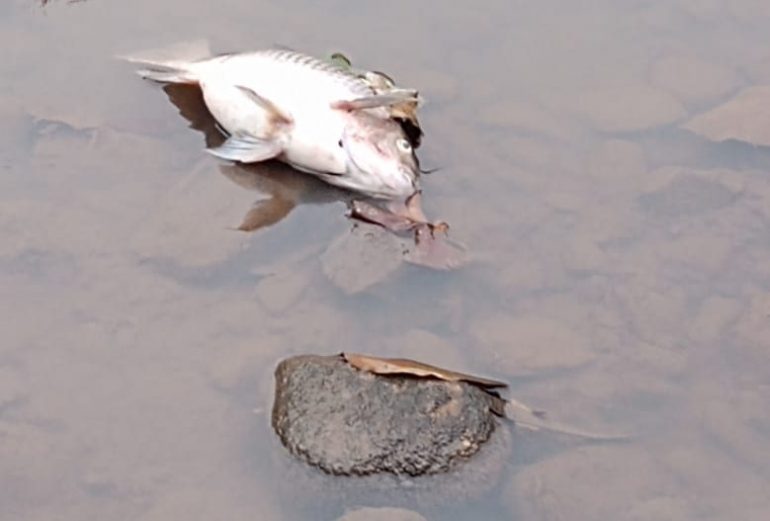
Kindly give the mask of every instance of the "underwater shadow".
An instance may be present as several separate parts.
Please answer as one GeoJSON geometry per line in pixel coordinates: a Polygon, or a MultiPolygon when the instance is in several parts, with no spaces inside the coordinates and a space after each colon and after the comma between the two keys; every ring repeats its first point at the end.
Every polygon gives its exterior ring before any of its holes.
{"type": "MultiPolygon", "coordinates": [[[[271,226],[286,218],[295,207],[304,204],[327,204],[337,202],[351,203],[354,198],[353,194],[329,185],[314,177],[296,170],[285,163],[274,160],[251,164],[235,163],[222,163],[218,165],[219,172],[229,180],[245,189],[257,192],[266,196],[258,201],[246,212],[238,230],[251,232],[271,226]]],[[[226,136],[220,129],[217,122],[206,107],[200,88],[194,85],[168,84],[162,88],[171,102],[176,106],[181,116],[189,122],[189,127],[202,133],[207,148],[217,147],[225,141],[226,136]]]]}

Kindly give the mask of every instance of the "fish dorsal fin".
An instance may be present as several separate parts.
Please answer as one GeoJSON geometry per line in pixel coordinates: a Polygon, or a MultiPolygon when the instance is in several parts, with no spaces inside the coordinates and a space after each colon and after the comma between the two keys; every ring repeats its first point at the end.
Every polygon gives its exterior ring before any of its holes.
{"type": "Polygon", "coordinates": [[[340,52],[334,52],[330,57],[329,61],[333,64],[345,70],[352,71],[352,62],[347,56],[340,52]]]}
{"type": "Polygon", "coordinates": [[[406,103],[420,103],[420,98],[418,92],[412,89],[398,89],[385,94],[379,94],[358,98],[351,100],[339,100],[331,103],[331,107],[338,110],[351,111],[382,107],[389,107],[406,103]]]}
{"type": "Polygon", "coordinates": [[[292,118],[287,115],[270,100],[260,95],[252,89],[241,85],[234,86],[243,94],[270,114],[272,123],[280,125],[287,125],[292,123],[292,118]]]}

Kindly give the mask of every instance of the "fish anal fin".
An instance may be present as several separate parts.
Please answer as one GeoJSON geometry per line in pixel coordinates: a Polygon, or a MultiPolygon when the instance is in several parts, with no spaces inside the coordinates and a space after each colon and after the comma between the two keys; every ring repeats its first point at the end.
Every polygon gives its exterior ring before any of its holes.
{"type": "Polygon", "coordinates": [[[259,162],[274,158],[279,155],[283,150],[283,146],[277,140],[264,140],[255,138],[248,136],[239,136],[235,135],[230,137],[219,147],[206,149],[210,154],[223,159],[248,163],[259,162]]]}

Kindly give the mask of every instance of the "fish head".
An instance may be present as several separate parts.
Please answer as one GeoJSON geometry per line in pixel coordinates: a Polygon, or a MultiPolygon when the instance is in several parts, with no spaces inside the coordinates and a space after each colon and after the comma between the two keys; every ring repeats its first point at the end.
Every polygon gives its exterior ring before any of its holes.
{"type": "Polygon", "coordinates": [[[347,173],[350,180],[350,188],[366,193],[373,197],[387,199],[407,198],[419,190],[419,165],[412,144],[399,124],[394,120],[370,114],[365,111],[357,111],[350,115],[350,119],[344,130],[340,144],[347,155],[347,173]]]}

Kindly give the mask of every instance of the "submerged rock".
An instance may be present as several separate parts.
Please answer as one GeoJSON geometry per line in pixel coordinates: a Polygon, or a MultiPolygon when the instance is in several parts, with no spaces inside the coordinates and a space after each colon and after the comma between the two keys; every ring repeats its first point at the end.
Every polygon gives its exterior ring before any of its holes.
{"type": "Polygon", "coordinates": [[[430,519],[478,517],[479,512],[489,513],[489,500],[494,503],[505,474],[512,464],[513,424],[531,429],[553,431],[594,440],[610,439],[545,419],[544,414],[512,399],[504,400],[495,391],[508,386],[503,382],[472,376],[409,359],[381,358],[347,352],[334,356],[300,355],[281,361],[277,367],[275,397],[272,412],[272,427],[279,436],[271,442],[289,449],[276,451],[273,479],[276,495],[290,501],[299,518],[336,519],[344,514],[368,519],[393,514],[393,519],[420,519],[417,513],[430,519]]]}
{"type": "Polygon", "coordinates": [[[714,142],[721,142],[733,140],[765,147],[770,146],[770,110],[767,106],[770,102],[770,85],[752,86],[742,91],[729,101],[704,113],[697,115],[685,124],[684,128],[702,137],[714,142]]]}
{"type": "Polygon", "coordinates": [[[362,476],[378,474],[417,476],[446,472],[473,456],[490,438],[498,425],[498,419],[494,411],[500,411],[502,399],[493,392],[464,381],[448,381],[404,375],[377,375],[354,368],[341,356],[302,355],[284,360],[276,369],[276,390],[272,418],[272,425],[285,447],[294,455],[329,474],[362,476]]]}

